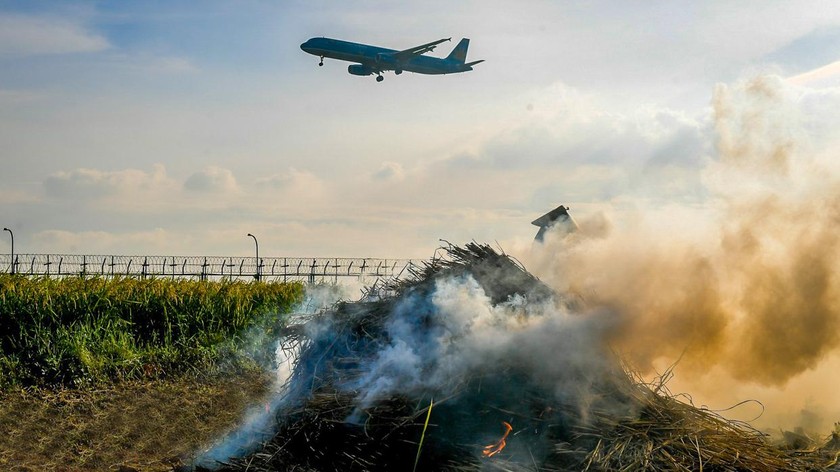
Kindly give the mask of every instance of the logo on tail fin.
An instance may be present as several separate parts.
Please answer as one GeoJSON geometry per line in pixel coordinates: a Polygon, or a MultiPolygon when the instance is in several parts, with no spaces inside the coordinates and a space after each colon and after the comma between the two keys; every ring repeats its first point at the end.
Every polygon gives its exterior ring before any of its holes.
{"type": "Polygon", "coordinates": [[[446,58],[448,60],[452,60],[457,61],[461,63],[465,62],[469,45],[469,38],[463,38],[446,58]]]}

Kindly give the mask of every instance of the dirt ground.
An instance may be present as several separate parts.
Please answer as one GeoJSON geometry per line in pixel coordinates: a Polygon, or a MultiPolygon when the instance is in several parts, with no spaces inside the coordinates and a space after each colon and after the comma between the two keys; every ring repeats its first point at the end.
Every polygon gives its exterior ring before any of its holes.
{"type": "Polygon", "coordinates": [[[23,391],[0,393],[0,470],[19,471],[170,471],[182,457],[208,445],[222,433],[233,427],[248,406],[263,401],[269,393],[270,381],[265,375],[254,373],[200,380],[190,379],[124,383],[97,389],[27,392],[23,391]]]}

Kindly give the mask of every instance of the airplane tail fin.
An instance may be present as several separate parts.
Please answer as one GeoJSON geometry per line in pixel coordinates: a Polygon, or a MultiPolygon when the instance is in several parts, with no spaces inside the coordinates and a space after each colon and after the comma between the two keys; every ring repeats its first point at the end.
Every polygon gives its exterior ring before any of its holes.
{"type": "Polygon", "coordinates": [[[462,38],[461,40],[446,58],[448,60],[453,60],[461,63],[465,62],[469,45],[469,38],[462,38]]]}

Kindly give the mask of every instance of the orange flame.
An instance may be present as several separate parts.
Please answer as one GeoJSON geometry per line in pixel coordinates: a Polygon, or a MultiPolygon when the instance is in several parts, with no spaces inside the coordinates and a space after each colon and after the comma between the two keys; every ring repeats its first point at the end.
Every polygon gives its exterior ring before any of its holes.
{"type": "Polygon", "coordinates": [[[511,431],[512,427],[508,422],[502,421],[503,426],[505,427],[505,431],[501,439],[494,443],[484,447],[482,452],[483,456],[487,457],[491,457],[499,453],[505,448],[506,444],[506,439],[511,431]]]}

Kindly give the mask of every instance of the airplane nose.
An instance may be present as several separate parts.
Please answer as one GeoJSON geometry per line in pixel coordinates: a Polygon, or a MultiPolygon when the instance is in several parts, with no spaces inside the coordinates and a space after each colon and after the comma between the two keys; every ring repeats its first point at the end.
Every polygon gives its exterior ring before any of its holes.
{"type": "Polygon", "coordinates": [[[308,40],[300,45],[300,47],[304,52],[311,53],[312,49],[311,45],[311,40],[308,40]]]}

